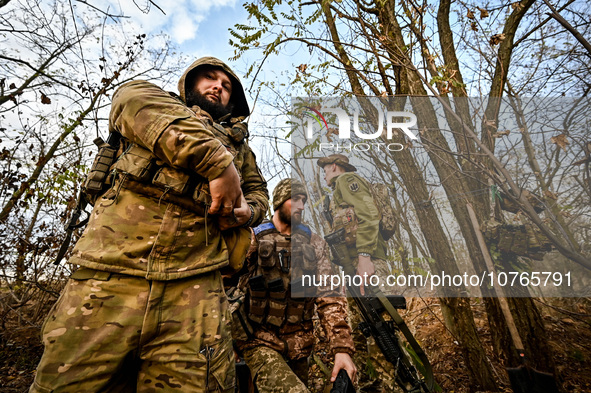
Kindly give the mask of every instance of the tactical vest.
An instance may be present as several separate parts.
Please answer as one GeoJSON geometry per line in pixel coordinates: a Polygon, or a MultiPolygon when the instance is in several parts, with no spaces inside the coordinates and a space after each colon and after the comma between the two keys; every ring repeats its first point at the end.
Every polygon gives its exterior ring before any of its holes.
{"type": "MultiPolygon", "coordinates": [[[[155,198],[165,202],[171,202],[203,216],[211,204],[211,195],[207,179],[187,170],[177,169],[166,164],[155,156],[147,149],[124,139],[122,142],[125,149],[112,167],[111,176],[112,190],[116,190],[120,187],[127,188],[144,195],[155,198]]],[[[217,123],[212,122],[207,116],[202,115],[201,119],[233,156],[236,168],[241,168],[244,161],[246,149],[245,139],[249,136],[245,123],[226,123],[225,127],[217,123]]],[[[238,171],[241,179],[243,175],[238,171]]]]}
{"type": "Polygon", "coordinates": [[[244,284],[246,288],[249,319],[258,324],[269,324],[279,328],[285,324],[298,324],[304,321],[310,321],[313,317],[315,297],[315,291],[308,291],[304,293],[293,293],[291,282],[292,273],[299,276],[303,273],[314,273],[317,265],[315,250],[310,244],[311,232],[306,226],[300,225],[293,230],[291,236],[283,235],[276,229],[271,221],[267,220],[254,229],[257,247],[256,263],[251,264],[247,280],[244,284]]]}
{"type": "Polygon", "coordinates": [[[353,207],[348,205],[340,206],[334,206],[334,200],[331,199],[330,207],[333,217],[333,224],[332,226],[333,232],[337,231],[342,228],[344,229],[345,233],[344,240],[347,246],[356,247],[356,235],[358,227],[358,220],[353,207]]]}

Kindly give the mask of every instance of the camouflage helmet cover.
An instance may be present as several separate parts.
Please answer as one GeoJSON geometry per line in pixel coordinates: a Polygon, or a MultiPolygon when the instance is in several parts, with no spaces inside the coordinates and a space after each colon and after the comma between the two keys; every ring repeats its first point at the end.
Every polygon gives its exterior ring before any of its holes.
{"type": "Polygon", "coordinates": [[[292,198],[292,195],[303,195],[307,198],[308,196],[305,188],[302,182],[298,180],[290,178],[285,178],[287,179],[283,179],[278,183],[273,192],[273,209],[276,210],[280,208],[283,203],[292,198]]]}

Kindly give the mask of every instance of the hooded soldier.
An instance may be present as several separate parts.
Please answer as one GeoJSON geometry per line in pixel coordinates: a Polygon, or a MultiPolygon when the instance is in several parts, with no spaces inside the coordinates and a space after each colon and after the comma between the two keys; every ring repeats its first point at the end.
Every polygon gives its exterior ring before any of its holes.
{"type": "Polygon", "coordinates": [[[61,391],[151,391],[162,389],[171,392],[233,391],[235,376],[228,304],[223,289],[220,269],[239,268],[250,243],[250,227],[260,223],[268,207],[267,188],[248,143],[248,132],[243,120],[250,112],[241,83],[232,70],[217,58],[205,57],[194,62],[179,80],[179,95],[166,92],[152,83],[140,80],[127,83],[114,93],[108,130],[121,136],[118,158],[111,168],[108,190],[95,201],[88,225],[75,247],[69,262],[81,266],[72,276],[42,329],[45,348],[31,392],[61,391]]]}

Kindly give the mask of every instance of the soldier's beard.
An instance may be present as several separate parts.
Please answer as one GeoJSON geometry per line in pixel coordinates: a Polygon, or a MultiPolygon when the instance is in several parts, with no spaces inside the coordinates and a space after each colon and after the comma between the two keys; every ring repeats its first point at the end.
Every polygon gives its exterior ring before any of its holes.
{"type": "Polygon", "coordinates": [[[300,214],[296,216],[297,215],[292,215],[291,218],[291,225],[294,226],[299,225],[301,222],[301,212],[300,214]]]}
{"type": "Polygon", "coordinates": [[[290,210],[285,208],[285,206],[281,206],[278,212],[280,221],[286,224],[290,224],[292,227],[297,225],[301,223],[301,213],[299,216],[293,215],[292,215],[290,210]]]}
{"type": "Polygon", "coordinates": [[[187,106],[191,107],[195,105],[199,106],[203,110],[209,113],[212,117],[215,120],[219,119],[228,114],[232,112],[233,106],[230,102],[225,106],[220,103],[211,101],[199,92],[195,91],[186,91],[186,100],[187,106]]]}

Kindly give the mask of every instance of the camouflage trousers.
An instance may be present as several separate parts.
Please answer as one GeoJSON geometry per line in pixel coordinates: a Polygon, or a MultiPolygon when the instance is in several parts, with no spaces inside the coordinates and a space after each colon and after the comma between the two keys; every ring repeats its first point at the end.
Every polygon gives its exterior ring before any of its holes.
{"type": "Polygon", "coordinates": [[[235,385],[235,367],[230,328],[230,318],[227,299],[223,290],[221,274],[217,271],[175,281],[150,281],[140,277],[128,276],[82,268],[74,273],[42,327],[42,338],[45,348],[31,392],[208,392],[232,392],[235,385]]]}
{"type": "MultiPolygon", "coordinates": [[[[362,319],[359,309],[353,298],[347,298],[349,319],[352,331],[353,340],[355,345],[355,352],[353,359],[358,369],[357,380],[361,392],[380,392],[391,393],[396,391],[394,372],[394,366],[388,362],[376,343],[373,337],[366,338],[362,333],[358,326],[362,319]]],[[[382,281],[391,273],[386,261],[372,258],[375,269],[375,273],[382,281]]],[[[388,315],[383,315],[384,319],[390,319],[388,315]]],[[[384,287],[381,289],[388,289],[384,287]]]]}
{"type": "Polygon", "coordinates": [[[257,388],[259,393],[310,393],[306,386],[308,378],[308,369],[307,358],[300,359],[295,361],[286,361],[282,355],[277,351],[265,346],[257,346],[243,351],[243,359],[249,368],[254,383],[257,388]]]}

